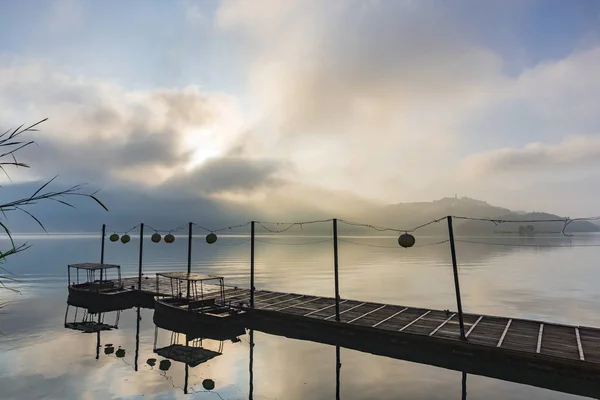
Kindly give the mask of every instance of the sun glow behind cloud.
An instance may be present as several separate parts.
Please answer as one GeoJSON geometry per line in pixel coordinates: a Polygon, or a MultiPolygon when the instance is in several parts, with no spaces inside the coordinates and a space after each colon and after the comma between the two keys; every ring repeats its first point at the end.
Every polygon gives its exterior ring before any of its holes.
{"type": "MultiPolygon", "coordinates": [[[[143,15],[136,23],[110,16],[102,3],[83,3],[72,14],[59,43],[56,36],[37,34],[34,41],[25,37],[11,38],[9,47],[0,47],[0,123],[12,126],[38,117],[51,117],[39,137],[41,148],[31,162],[39,173],[61,173],[77,181],[161,185],[177,180],[179,184],[206,187],[240,201],[274,201],[278,184],[303,186],[296,200],[304,205],[324,188],[389,202],[427,200],[458,193],[525,210],[545,199],[548,207],[557,212],[555,196],[539,197],[531,186],[537,184],[544,169],[549,181],[558,175],[546,172],[561,167],[561,179],[578,180],[600,172],[600,164],[591,156],[597,152],[600,121],[595,110],[599,108],[600,34],[597,10],[581,1],[566,2],[550,13],[561,16],[561,28],[550,27],[537,14],[544,1],[513,4],[460,0],[448,7],[443,1],[389,2],[285,0],[231,1],[211,3],[187,1],[188,15],[174,13],[175,7],[154,6],[136,14],[137,2],[122,2],[132,15],[143,15]],[[590,155],[583,164],[569,138],[583,136],[590,155]],[[91,43],[113,57],[80,56],[91,43]],[[288,163],[267,166],[263,163],[276,156],[288,163]],[[552,38],[552,52],[544,48],[547,36],[552,38]],[[530,143],[539,143],[542,150],[532,151],[530,143]],[[512,190],[523,194],[517,204],[512,190]],[[23,49],[24,54],[13,55],[15,49],[23,49]],[[575,15],[586,14],[587,23],[575,15]],[[159,27],[154,20],[168,21],[159,27]],[[106,58],[119,61],[102,64],[106,58]]],[[[14,9],[12,18],[0,19],[0,34],[31,11],[14,9]]],[[[595,208],[594,194],[583,185],[573,196],[595,208]]]]}

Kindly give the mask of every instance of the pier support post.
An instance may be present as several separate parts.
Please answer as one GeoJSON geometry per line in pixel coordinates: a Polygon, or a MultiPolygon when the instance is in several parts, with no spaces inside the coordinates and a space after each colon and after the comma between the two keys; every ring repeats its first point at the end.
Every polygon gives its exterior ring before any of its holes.
{"type": "Polygon", "coordinates": [[[138,283],[138,290],[140,290],[141,292],[142,278],[142,272],[143,252],[143,241],[144,223],[140,223],[140,229],[139,260],[138,283]]]}
{"type": "Polygon", "coordinates": [[[336,321],[338,322],[340,321],[339,294],[339,284],[338,261],[338,238],[337,223],[337,219],[333,218],[333,237],[334,259],[334,274],[335,296],[335,301],[336,321]]]}
{"type": "MultiPolygon", "coordinates": [[[[188,277],[191,273],[191,263],[192,243],[192,239],[193,235],[192,230],[193,223],[191,221],[188,226],[188,244],[187,265],[187,271],[188,277]]],[[[187,283],[187,298],[190,298],[190,281],[188,278],[187,283]]]]}
{"type": "Polygon", "coordinates": [[[254,303],[255,285],[254,280],[255,276],[255,264],[254,260],[255,256],[255,221],[251,221],[251,237],[250,242],[251,252],[250,259],[251,257],[250,264],[250,308],[254,308],[254,303]]]}
{"type": "Polygon", "coordinates": [[[448,228],[449,234],[449,238],[451,253],[453,268],[455,290],[457,305],[459,319],[460,337],[461,340],[466,340],[464,325],[462,306],[459,282],[457,263],[455,246],[453,229],[452,218],[451,216],[447,216],[448,228]]]}

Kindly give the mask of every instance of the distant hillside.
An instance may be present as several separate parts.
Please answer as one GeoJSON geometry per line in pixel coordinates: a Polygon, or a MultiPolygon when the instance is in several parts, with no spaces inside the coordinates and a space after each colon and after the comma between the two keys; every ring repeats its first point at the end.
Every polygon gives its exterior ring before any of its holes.
{"type": "MultiPolygon", "coordinates": [[[[506,208],[495,206],[483,201],[466,197],[456,198],[450,198],[446,197],[432,202],[423,202],[401,203],[387,206],[380,210],[374,210],[363,216],[370,223],[401,229],[410,229],[437,218],[443,217],[448,215],[490,219],[523,221],[532,220],[554,220],[564,218],[553,214],[533,212],[515,211],[506,208]]],[[[560,222],[512,223],[505,223],[497,225],[488,221],[479,221],[455,219],[454,226],[457,234],[519,233],[519,229],[524,234],[561,232],[564,224],[560,222]],[[527,228],[527,224],[533,226],[527,228]]],[[[568,225],[566,232],[596,232],[600,230],[600,226],[587,221],[576,221],[568,225]]],[[[422,229],[422,232],[433,233],[440,233],[447,230],[447,225],[444,220],[439,223],[430,225],[422,229]]]]}
{"type": "MultiPolygon", "coordinates": [[[[518,233],[528,235],[539,233],[561,233],[564,226],[564,222],[508,222],[497,225],[484,221],[465,221],[460,227],[460,231],[466,233],[518,233]]],[[[529,221],[541,221],[562,219],[564,218],[553,214],[535,212],[523,214],[519,214],[513,212],[497,216],[492,218],[500,220],[529,221]]],[[[564,233],[587,232],[596,232],[600,230],[599,226],[588,221],[575,221],[568,224],[564,233]]]]}

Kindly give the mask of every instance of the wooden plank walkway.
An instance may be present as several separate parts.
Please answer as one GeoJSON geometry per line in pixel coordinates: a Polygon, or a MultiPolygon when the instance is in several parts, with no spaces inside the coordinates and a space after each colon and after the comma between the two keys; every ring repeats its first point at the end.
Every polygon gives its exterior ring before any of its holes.
{"type": "MultiPolygon", "coordinates": [[[[459,315],[455,312],[347,299],[339,299],[340,315],[337,323],[334,298],[264,290],[255,290],[254,309],[250,308],[250,289],[225,286],[225,304],[247,311],[246,327],[277,335],[335,345],[366,352],[527,384],[600,399],[600,328],[566,325],[549,322],[469,313],[463,314],[466,340],[460,340],[459,315]]],[[[140,291],[138,291],[138,277],[122,278],[124,290],[135,292],[133,304],[128,296],[122,307],[127,308],[134,306],[153,308],[155,296],[169,296],[178,292],[185,296],[185,287],[171,287],[170,279],[159,279],[157,287],[156,275],[142,278],[140,291]]],[[[219,299],[220,291],[218,286],[204,285],[204,297],[219,299]]]]}
{"type": "MultiPolygon", "coordinates": [[[[467,342],[478,345],[553,357],[580,362],[600,364],[600,329],[559,324],[537,321],[466,313],[463,314],[467,342]]],[[[393,332],[414,334],[441,339],[460,341],[458,314],[450,312],[356,300],[340,299],[340,322],[348,326],[364,327],[393,332]]],[[[334,298],[260,290],[255,292],[255,312],[265,311],[305,318],[335,322],[335,302],[334,298]]],[[[232,306],[249,310],[250,291],[246,289],[227,287],[225,291],[226,302],[232,306]]],[[[216,293],[207,297],[219,295],[216,293]]]]}
{"type": "MultiPolygon", "coordinates": [[[[551,323],[547,322],[465,313],[463,315],[467,342],[479,345],[548,356],[587,363],[600,363],[600,329],[551,323]]],[[[340,322],[352,326],[358,326],[394,332],[402,332],[449,340],[460,340],[458,314],[443,311],[354,300],[340,299],[340,322]]],[[[255,292],[255,311],[267,311],[325,321],[335,322],[335,298],[260,290],[255,292]]],[[[225,290],[226,302],[232,306],[249,310],[250,290],[227,286],[225,290]]],[[[171,294],[171,288],[168,280],[159,281],[159,289],[157,294],[155,277],[142,278],[142,291],[150,294],[167,296],[171,294]]],[[[122,279],[126,288],[137,288],[138,277],[122,279]]],[[[218,297],[218,286],[208,290],[204,297],[218,297]]]]}

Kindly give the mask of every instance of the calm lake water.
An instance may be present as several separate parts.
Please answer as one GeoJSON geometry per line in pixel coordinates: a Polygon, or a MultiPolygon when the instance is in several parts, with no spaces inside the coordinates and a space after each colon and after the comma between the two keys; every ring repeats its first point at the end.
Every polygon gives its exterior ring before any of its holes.
{"type": "MultiPolygon", "coordinates": [[[[67,263],[98,262],[100,255],[100,235],[18,236],[18,242],[26,241],[33,245],[31,249],[10,259],[5,265],[21,281],[10,285],[22,293],[0,292],[3,301],[11,301],[0,317],[0,399],[249,399],[323,399],[336,399],[336,347],[254,332],[254,355],[251,369],[249,335],[243,335],[240,342],[204,340],[203,345],[223,354],[188,371],[189,395],[184,395],[185,369],[182,363],[174,362],[169,370],[164,372],[145,363],[148,358],[162,359],[153,353],[155,338],[159,346],[168,345],[172,339],[170,331],[155,330],[151,310],[142,310],[138,333],[136,308],[123,311],[119,314],[118,329],[101,333],[99,339],[95,333],[86,334],[64,328],[67,293],[67,263]],[[125,349],[125,357],[103,353],[106,343],[125,349]],[[214,379],[215,389],[207,392],[201,385],[204,379],[214,379]],[[139,344],[136,358],[136,337],[139,344]]],[[[524,317],[600,327],[600,298],[598,264],[600,235],[582,235],[569,238],[558,236],[525,240],[499,235],[487,237],[461,237],[457,246],[464,311],[516,317],[524,317]]],[[[340,294],[345,298],[441,309],[456,309],[449,244],[430,245],[446,238],[417,236],[417,247],[408,250],[398,247],[395,237],[345,237],[339,242],[340,294]]],[[[341,399],[463,399],[463,373],[341,348],[340,391],[341,399]]],[[[300,236],[260,236],[256,243],[256,288],[329,296],[333,297],[333,252],[330,238],[306,233],[300,236]]],[[[202,237],[193,239],[193,271],[224,275],[228,284],[249,285],[249,242],[245,236],[221,236],[216,245],[207,245],[202,237]]],[[[541,399],[581,398],[543,389],[469,374],[466,380],[466,398],[541,399]]],[[[186,238],[178,237],[174,244],[144,242],[144,273],[150,276],[157,271],[186,270],[186,238]]],[[[124,276],[136,275],[139,242],[134,236],[129,244],[107,242],[105,262],[121,264],[124,276]]],[[[104,322],[114,322],[117,313],[107,313],[104,322]]]]}

